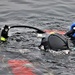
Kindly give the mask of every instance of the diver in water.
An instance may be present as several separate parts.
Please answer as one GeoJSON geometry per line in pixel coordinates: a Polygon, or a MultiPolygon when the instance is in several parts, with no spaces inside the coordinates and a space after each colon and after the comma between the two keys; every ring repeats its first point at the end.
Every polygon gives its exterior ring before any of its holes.
{"type": "Polygon", "coordinates": [[[73,23],[70,28],[70,30],[64,35],[66,35],[72,39],[70,40],[75,40],[75,23],[73,23]]]}
{"type": "Polygon", "coordinates": [[[6,41],[8,37],[9,26],[5,25],[3,29],[2,28],[1,36],[0,40],[2,41],[6,41]]]}
{"type": "Polygon", "coordinates": [[[70,29],[65,35],[69,37],[75,47],[75,23],[73,23],[70,28],[70,29]]]}
{"type": "Polygon", "coordinates": [[[66,50],[66,49],[70,49],[70,45],[73,44],[73,46],[75,46],[75,23],[72,24],[69,31],[65,35],[57,34],[55,33],[55,34],[51,34],[48,36],[48,38],[45,37],[45,38],[42,38],[42,40],[41,43],[39,47],[41,50],[43,46],[43,49],[47,50],[47,49],[52,49],[56,51],[58,51],[58,50],[66,50]],[[69,36],[67,37],[67,36],[69,36]],[[69,37],[69,38],[68,38],[69,37]]]}

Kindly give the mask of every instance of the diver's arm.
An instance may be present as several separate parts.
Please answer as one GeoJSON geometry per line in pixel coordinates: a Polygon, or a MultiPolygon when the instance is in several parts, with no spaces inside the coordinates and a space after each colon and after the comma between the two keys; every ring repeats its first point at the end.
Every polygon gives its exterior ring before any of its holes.
{"type": "Polygon", "coordinates": [[[64,35],[71,37],[72,37],[72,36],[75,32],[75,30],[71,30],[69,31],[64,35]]]}

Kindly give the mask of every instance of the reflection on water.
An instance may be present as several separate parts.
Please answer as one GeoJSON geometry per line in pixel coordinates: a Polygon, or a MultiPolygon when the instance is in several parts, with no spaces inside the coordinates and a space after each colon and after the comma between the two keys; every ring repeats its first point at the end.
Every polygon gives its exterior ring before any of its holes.
{"type": "MultiPolygon", "coordinates": [[[[43,29],[55,29],[68,30],[72,22],[74,22],[75,18],[75,7],[74,9],[75,1],[73,0],[0,0],[0,28],[2,28],[5,24],[12,25],[17,25],[21,24],[26,25],[37,27],[43,29]]],[[[38,75],[75,75],[75,53],[74,51],[67,55],[54,55],[48,52],[44,52],[39,50],[38,47],[39,41],[37,37],[36,39],[36,34],[27,33],[26,31],[28,31],[25,29],[13,29],[10,31],[10,35],[11,35],[6,43],[0,43],[0,60],[1,58],[0,64],[3,65],[3,64],[6,66],[0,66],[0,74],[2,75],[6,74],[7,75],[14,75],[11,73],[9,73],[9,66],[6,64],[7,60],[12,59],[27,59],[31,61],[35,67],[35,71],[37,74],[38,75]],[[19,34],[16,34],[16,32],[19,32],[19,34]],[[4,59],[4,64],[3,62],[4,59]]]]}

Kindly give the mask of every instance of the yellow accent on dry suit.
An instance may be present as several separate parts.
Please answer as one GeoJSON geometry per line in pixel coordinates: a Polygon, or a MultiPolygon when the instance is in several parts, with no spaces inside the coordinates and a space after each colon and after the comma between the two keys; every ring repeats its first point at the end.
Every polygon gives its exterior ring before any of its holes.
{"type": "Polygon", "coordinates": [[[1,41],[5,42],[6,40],[7,39],[1,36],[0,39],[1,41]]]}

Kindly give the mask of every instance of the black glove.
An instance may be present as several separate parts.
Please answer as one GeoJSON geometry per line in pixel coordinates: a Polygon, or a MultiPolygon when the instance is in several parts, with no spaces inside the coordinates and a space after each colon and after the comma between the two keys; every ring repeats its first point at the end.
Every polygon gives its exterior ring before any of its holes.
{"type": "Polygon", "coordinates": [[[73,30],[68,31],[65,35],[71,38],[71,39],[75,39],[73,36],[73,35],[75,32],[74,28],[73,30]]]}

